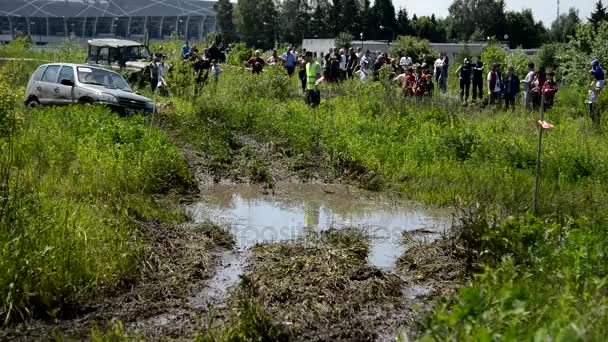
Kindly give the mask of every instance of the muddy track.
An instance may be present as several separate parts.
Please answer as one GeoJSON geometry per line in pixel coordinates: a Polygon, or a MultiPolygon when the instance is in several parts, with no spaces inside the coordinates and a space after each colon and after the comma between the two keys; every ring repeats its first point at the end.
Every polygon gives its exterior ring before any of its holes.
{"type": "MultiPolygon", "coordinates": [[[[312,249],[283,242],[256,247],[251,251],[235,248],[235,238],[216,224],[210,222],[169,225],[158,222],[143,222],[139,228],[146,247],[142,254],[139,272],[124,280],[119,287],[101,289],[95,297],[72,307],[61,318],[31,320],[0,332],[0,337],[18,340],[47,339],[53,335],[80,339],[88,336],[95,325],[102,330],[111,329],[117,321],[122,322],[126,335],[155,339],[163,337],[186,338],[207,330],[211,321],[217,326],[235,323],[231,320],[239,309],[239,299],[252,285],[257,288],[256,295],[248,295],[270,318],[288,340],[393,340],[400,331],[412,336],[417,330],[416,322],[424,311],[431,308],[435,299],[450,293],[463,282],[462,264],[458,256],[447,249],[446,245],[434,244],[432,248],[414,248],[407,252],[393,270],[381,270],[349,256],[352,251],[350,247],[312,249]],[[250,281],[238,285],[241,275],[250,281]],[[286,283],[301,285],[292,288],[284,287],[286,283]],[[304,273],[303,264],[313,267],[304,273]],[[278,269],[280,275],[267,271],[278,269]],[[309,303],[304,308],[298,303],[309,303]],[[318,264],[313,260],[325,260],[318,264]],[[413,307],[423,308],[417,312],[413,307]]],[[[188,144],[174,141],[180,148],[198,182],[199,191],[203,193],[213,184],[259,184],[260,194],[273,195],[277,184],[308,183],[348,183],[353,177],[336,175],[322,151],[316,156],[289,156],[270,144],[260,144],[252,136],[240,136],[228,164],[217,164],[188,144]]],[[[183,206],[200,199],[200,193],[182,198],[183,206]]],[[[334,190],[322,190],[331,195],[334,190]]]]}

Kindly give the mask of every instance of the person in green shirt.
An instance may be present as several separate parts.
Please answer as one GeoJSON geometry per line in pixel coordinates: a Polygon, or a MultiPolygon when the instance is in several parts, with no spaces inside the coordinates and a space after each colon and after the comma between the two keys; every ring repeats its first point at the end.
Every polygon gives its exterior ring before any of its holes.
{"type": "Polygon", "coordinates": [[[321,78],[321,67],[319,63],[313,59],[313,55],[311,51],[307,51],[305,56],[306,66],[306,94],[305,101],[309,106],[314,107],[318,106],[320,103],[320,94],[318,82],[321,78]]]}

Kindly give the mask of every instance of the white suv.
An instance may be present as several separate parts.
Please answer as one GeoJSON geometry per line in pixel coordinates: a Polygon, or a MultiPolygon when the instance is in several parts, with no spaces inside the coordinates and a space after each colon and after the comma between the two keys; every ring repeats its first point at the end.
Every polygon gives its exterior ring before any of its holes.
{"type": "Polygon", "coordinates": [[[154,108],[153,101],[143,96],[136,94],[120,74],[104,69],[93,67],[89,65],[58,63],[40,65],[30,79],[26,91],[26,106],[31,107],[42,105],[96,104],[103,104],[120,113],[135,111],[140,112],[152,112],[154,108]]]}

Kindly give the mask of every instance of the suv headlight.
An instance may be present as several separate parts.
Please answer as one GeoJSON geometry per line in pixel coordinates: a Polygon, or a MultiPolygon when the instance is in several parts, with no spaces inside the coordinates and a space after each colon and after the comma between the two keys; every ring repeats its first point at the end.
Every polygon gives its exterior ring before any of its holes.
{"type": "Polygon", "coordinates": [[[106,93],[102,93],[99,97],[99,101],[103,102],[107,102],[116,103],[118,102],[115,96],[106,93]]]}

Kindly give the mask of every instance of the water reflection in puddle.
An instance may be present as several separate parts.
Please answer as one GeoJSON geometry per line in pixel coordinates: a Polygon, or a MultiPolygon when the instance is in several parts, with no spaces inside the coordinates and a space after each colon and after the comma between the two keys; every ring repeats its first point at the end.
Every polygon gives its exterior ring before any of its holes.
{"type": "Polygon", "coordinates": [[[187,210],[196,223],[210,220],[217,223],[229,225],[236,238],[238,248],[242,250],[259,242],[274,242],[291,240],[304,236],[306,232],[313,232],[332,228],[353,227],[363,227],[373,236],[368,260],[371,265],[383,268],[393,267],[396,258],[405,251],[401,244],[402,232],[422,229],[439,234],[449,228],[452,222],[449,211],[424,209],[403,201],[397,201],[381,194],[366,192],[346,187],[312,184],[303,185],[283,185],[278,187],[273,194],[264,194],[258,186],[239,185],[235,186],[221,185],[204,188],[201,201],[188,206],[187,210]]]}

